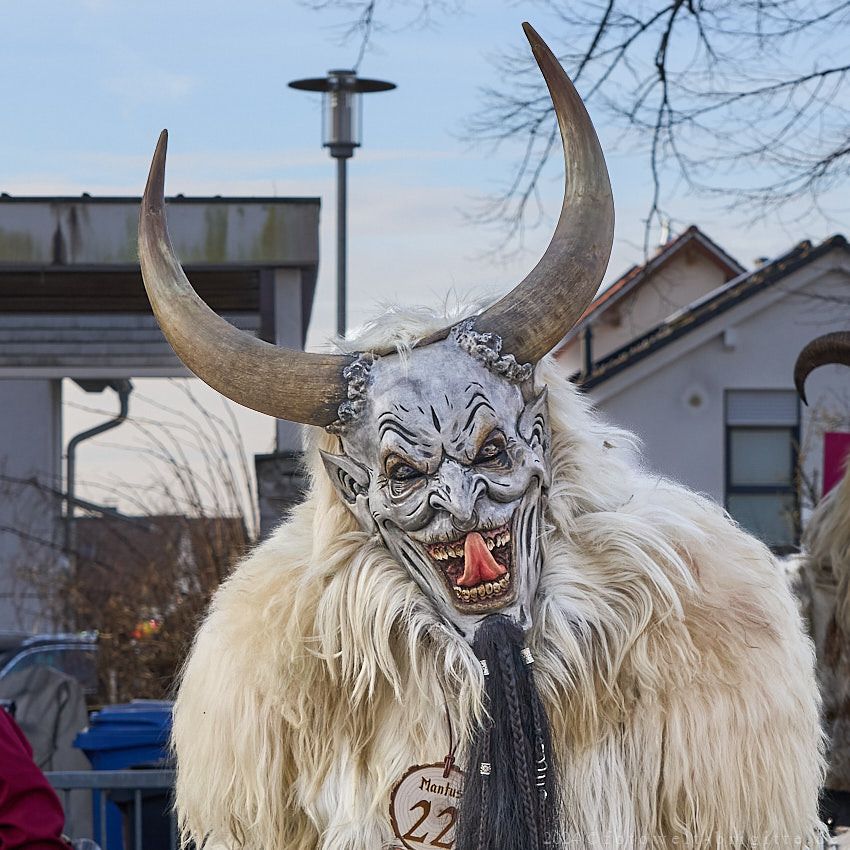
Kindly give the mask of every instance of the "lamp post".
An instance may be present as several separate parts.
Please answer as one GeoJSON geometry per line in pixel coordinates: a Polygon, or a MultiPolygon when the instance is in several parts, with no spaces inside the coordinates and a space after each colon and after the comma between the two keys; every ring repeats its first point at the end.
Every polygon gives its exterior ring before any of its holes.
{"type": "Polygon", "coordinates": [[[330,70],[325,78],[310,78],[291,81],[288,85],[294,89],[323,92],[323,145],[337,161],[337,334],[343,339],[346,331],[347,189],[346,161],[361,144],[361,94],[391,90],[396,87],[394,83],[379,80],[358,78],[355,70],[330,70]]]}

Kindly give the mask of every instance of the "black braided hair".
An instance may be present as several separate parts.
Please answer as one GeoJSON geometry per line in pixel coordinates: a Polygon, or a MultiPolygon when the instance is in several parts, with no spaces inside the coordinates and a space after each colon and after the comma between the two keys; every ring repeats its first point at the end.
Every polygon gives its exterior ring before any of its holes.
{"type": "Polygon", "coordinates": [[[539,811],[539,820],[544,826],[546,833],[543,837],[544,844],[549,848],[561,847],[559,818],[560,798],[560,790],[557,786],[550,726],[543,703],[533,678],[533,661],[526,660],[526,667],[531,697],[535,747],[534,753],[535,785],[537,791],[539,811]]]}
{"type": "Polygon", "coordinates": [[[559,846],[557,793],[548,720],[534,681],[530,652],[523,649],[523,632],[511,621],[500,614],[487,618],[477,631],[473,647],[485,670],[485,693],[488,718],[471,741],[466,758],[464,788],[459,808],[456,850],[554,850],[559,846]]]}
{"type": "MultiPolygon", "coordinates": [[[[488,789],[488,782],[482,781],[480,791],[480,812],[477,844],[476,846],[477,850],[482,850],[486,849],[488,836],[487,825],[488,789]]],[[[489,753],[490,747],[490,732],[488,727],[483,733],[482,751],[489,753]]]]}

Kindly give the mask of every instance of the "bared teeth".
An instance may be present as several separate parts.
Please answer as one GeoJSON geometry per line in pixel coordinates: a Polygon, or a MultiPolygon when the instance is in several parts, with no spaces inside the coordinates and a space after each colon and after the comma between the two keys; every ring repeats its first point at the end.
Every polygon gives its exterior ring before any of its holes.
{"type": "Polygon", "coordinates": [[[442,561],[452,558],[462,558],[464,555],[464,547],[462,542],[459,544],[439,544],[428,547],[429,553],[433,559],[442,561]]]}
{"type": "MultiPolygon", "coordinates": [[[[465,554],[464,547],[464,540],[435,544],[427,547],[430,555],[433,559],[441,561],[453,558],[463,558],[465,554]]],[[[510,531],[505,527],[480,533],[488,550],[501,547],[510,542],[511,538],[510,531]]]]}
{"type": "Polygon", "coordinates": [[[457,585],[452,586],[456,597],[464,602],[476,602],[491,596],[497,596],[503,593],[508,587],[510,583],[510,572],[508,572],[497,581],[488,581],[476,586],[472,588],[463,588],[457,585]]]}
{"type": "MultiPolygon", "coordinates": [[[[462,560],[464,567],[463,575],[452,580],[452,589],[458,603],[473,604],[492,598],[497,598],[506,592],[511,582],[511,572],[506,570],[506,566],[495,560],[492,554],[493,550],[506,546],[511,542],[512,536],[508,524],[497,528],[472,532],[460,540],[438,542],[426,545],[426,550],[434,561],[441,562],[452,560],[462,560]],[[469,565],[470,557],[479,559],[473,562],[473,569],[469,565]],[[470,538],[477,539],[477,543],[470,543],[470,538]],[[467,553],[468,546],[472,546],[471,551],[467,553]],[[476,555],[474,546],[478,547],[476,555]]],[[[441,563],[440,568],[444,572],[449,568],[447,564],[441,563]]]]}
{"type": "Polygon", "coordinates": [[[510,531],[504,530],[484,536],[485,542],[489,550],[503,546],[510,542],[511,538],[510,531]]]}

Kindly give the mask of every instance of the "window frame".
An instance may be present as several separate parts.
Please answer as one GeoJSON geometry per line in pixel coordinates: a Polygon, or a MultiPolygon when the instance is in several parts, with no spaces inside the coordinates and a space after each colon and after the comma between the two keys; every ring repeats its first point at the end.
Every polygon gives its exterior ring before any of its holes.
{"type": "MultiPolygon", "coordinates": [[[[729,406],[730,392],[750,393],[773,392],[777,390],[727,388],[724,393],[724,507],[732,516],[729,506],[730,496],[763,495],[791,495],[793,519],[792,533],[793,537],[791,544],[773,545],[766,543],[775,554],[787,554],[798,551],[801,533],[800,498],[798,483],[799,465],[799,453],[801,426],[800,419],[800,403],[797,397],[795,406],[796,424],[778,424],[767,421],[758,423],[734,424],[729,422],[729,406]],[[732,436],[734,431],[770,431],[787,433],[790,437],[789,446],[789,485],[744,485],[732,483],[732,436]]],[[[795,392],[792,390],[778,390],[783,392],[795,392]]]]}

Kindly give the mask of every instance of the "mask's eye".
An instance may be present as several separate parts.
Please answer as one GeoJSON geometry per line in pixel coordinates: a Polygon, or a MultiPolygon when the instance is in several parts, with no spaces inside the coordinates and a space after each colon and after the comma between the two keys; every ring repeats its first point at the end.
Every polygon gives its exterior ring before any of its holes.
{"type": "Polygon", "coordinates": [[[473,465],[487,465],[508,466],[509,464],[506,451],[507,445],[504,435],[500,432],[496,432],[490,436],[480,449],[473,461],[473,465]]]}
{"type": "Polygon", "coordinates": [[[407,464],[402,463],[395,466],[390,474],[391,480],[398,481],[409,481],[421,476],[421,472],[413,467],[407,464]]]}
{"type": "Polygon", "coordinates": [[[391,455],[385,463],[386,476],[389,481],[393,493],[398,493],[418,482],[424,479],[424,474],[400,457],[396,455],[391,455]]]}

